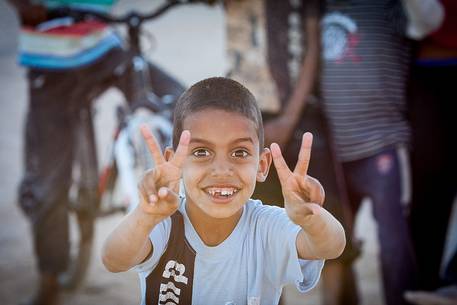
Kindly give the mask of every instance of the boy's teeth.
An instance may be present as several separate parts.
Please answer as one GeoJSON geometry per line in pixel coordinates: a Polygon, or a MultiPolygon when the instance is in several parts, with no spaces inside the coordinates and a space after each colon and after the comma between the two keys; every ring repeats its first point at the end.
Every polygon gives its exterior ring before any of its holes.
{"type": "Polygon", "coordinates": [[[209,189],[208,192],[211,196],[217,196],[215,195],[226,196],[230,196],[237,192],[237,190],[232,188],[224,188],[222,189],[209,189]]]}

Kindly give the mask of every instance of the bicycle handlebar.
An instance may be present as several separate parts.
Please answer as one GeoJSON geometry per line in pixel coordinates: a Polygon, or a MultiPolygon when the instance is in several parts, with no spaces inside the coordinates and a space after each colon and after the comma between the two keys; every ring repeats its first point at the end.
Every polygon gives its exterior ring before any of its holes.
{"type": "MultiPolygon", "coordinates": [[[[131,11],[123,16],[118,17],[105,13],[84,9],[75,8],[67,7],[61,7],[49,10],[49,15],[64,16],[68,16],[73,17],[76,19],[95,18],[106,23],[113,24],[126,24],[136,26],[147,20],[151,20],[157,18],[171,8],[178,5],[186,3],[185,1],[178,1],[169,1],[158,8],[154,11],[150,13],[146,14],[142,14],[135,11],[131,11]]],[[[200,2],[198,1],[190,1],[187,3],[194,2],[200,2]]]]}

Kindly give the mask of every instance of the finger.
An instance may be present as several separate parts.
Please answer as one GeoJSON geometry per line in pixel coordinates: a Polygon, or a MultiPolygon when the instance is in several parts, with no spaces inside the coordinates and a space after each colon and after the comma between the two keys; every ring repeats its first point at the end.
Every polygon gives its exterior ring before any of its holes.
{"type": "Polygon", "coordinates": [[[273,160],[274,165],[276,169],[281,185],[283,186],[286,181],[291,174],[291,172],[286,163],[282,155],[279,145],[276,143],[272,143],[270,147],[271,149],[273,160]]]}
{"type": "Polygon", "coordinates": [[[174,155],[170,161],[171,163],[180,168],[181,168],[187,156],[188,148],[190,140],[190,133],[188,130],[184,130],[181,134],[178,146],[174,155]]]}
{"type": "MultiPolygon", "coordinates": [[[[309,215],[316,215],[320,214],[321,210],[321,208],[319,204],[308,202],[310,203],[301,203],[295,204],[285,202],[286,209],[288,210],[288,213],[292,213],[292,215],[296,215],[300,218],[305,217],[309,215]]],[[[296,220],[300,221],[299,219],[296,220]]]]}
{"type": "Polygon", "coordinates": [[[299,154],[298,159],[294,172],[295,173],[301,176],[306,176],[307,174],[308,169],[311,155],[311,150],[313,138],[313,135],[309,132],[305,132],[302,138],[302,142],[299,154]]]}
{"type": "Polygon", "coordinates": [[[156,203],[157,203],[158,199],[157,195],[152,191],[145,186],[144,183],[140,183],[138,186],[140,193],[140,195],[144,201],[152,205],[156,203]]]}
{"type": "Polygon", "coordinates": [[[145,200],[149,201],[151,195],[156,194],[157,194],[157,190],[156,186],[155,177],[156,170],[149,170],[144,173],[144,174],[139,184],[139,189],[143,192],[145,200]]]}
{"type": "Polygon", "coordinates": [[[158,195],[160,204],[159,203],[160,208],[165,210],[174,209],[178,208],[179,204],[179,197],[177,193],[170,189],[165,187],[163,187],[159,189],[158,195]]]}
{"type": "Polygon", "coordinates": [[[157,202],[159,198],[156,196],[158,195],[152,194],[150,195],[149,196],[149,203],[152,204],[158,203],[157,202]]]}
{"type": "Polygon", "coordinates": [[[303,216],[312,215],[319,215],[321,211],[321,206],[315,203],[305,203],[307,204],[303,204],[300,208],[301,208],[301,212],[303,216]]]}
{"type": "Polygon", "coordinates": [[[140,128],[142,135],[146,142],[149,150],[151,153],[155,163],[157,165],[163,164],[165,161],[165,159],[157,142],[154,136],[146,125],[142,125],[140,128]]]}
{"type": "Polygon", "coordinates": [[[158,195],[159,199],[162,200],[169,202],[173,202],[176,199],[177,195],[174,191],[170,189],[165,187],[161,187],[159,190],[158,195]]]}
{"type": "Polygon", "coordinates": [[[163,187],[162,186],[159,190],[158,195],[160,198],[161,199],[162,199],[166,198],[169,192],[168,192],[167,188],[163,187]]]}
{"type": "Polygon", "coordinates": [[[323,206],[325,199],[325,191],[321,183],[316,179],[310,176],[307,176],[307,177],[311,182],[313,187],[312,188],[310,193],[311,199],[312,200],[309,201],[314,202],[322,206],[323,206]]]}
{"type": "Polygon", "coordinates": [[[304,179],[300,181],[300,185],[305,196],[306,201],[316,203],[320,205],[323,205],[325,198],[325,192],[320,182],[316,179],[310,176],[306,176],[305,179],[304,179]]]}

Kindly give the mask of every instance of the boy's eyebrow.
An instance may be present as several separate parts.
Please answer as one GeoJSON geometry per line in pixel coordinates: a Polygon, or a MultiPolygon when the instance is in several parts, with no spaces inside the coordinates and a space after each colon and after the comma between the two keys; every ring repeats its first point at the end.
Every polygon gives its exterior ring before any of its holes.
{"type": "MultiPolygon", "coordinates": [[[[232,141],[230,144],[234,144],[242,142],[250,142],[253,144],[254,144],[254,140],[250,137],[242,137],[244,138],[239,138],[232,141]]],[[[190,143],[196,143],[211,144],[211,142],[207,140],[200,138],[191,138],[190,143]]]]}
{"type": "Polygon", "coordinates": [[[252,138],[250,137],[246,137],[242,138],[239,138],[233,141],[232,140],[232,144],[243,142],[252,142],[250,143],[254,144],[254,142],[252,138]]]}

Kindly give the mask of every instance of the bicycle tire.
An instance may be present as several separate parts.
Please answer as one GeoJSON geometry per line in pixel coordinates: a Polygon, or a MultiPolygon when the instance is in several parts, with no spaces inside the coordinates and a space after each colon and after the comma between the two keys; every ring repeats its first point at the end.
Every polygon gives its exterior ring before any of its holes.
{"type": "Polygon", "coordinates": [[[95,137],[93,124],[92,109],[89,107],[81,110],[79,125],[76,129],[75,140],[78,144],[77,157],[73,166],[72,177],[73,175],[73,184],[69,196],[69,248],[70,250],[67,270],[59,275],[59,283],[60,287],[66,290],[73,291],[80,287],[84,280],[88,271],[92,252],[95,224],[95,220],[100,204],[98,188],[98,172],[95,137]]]}
{"type": "Polygon", "coordinates": [[[137,186],[140,178],[146,171],[154,166],[153,158],[141,134],[140,129],[141,126],[148,126],[158,142],[162,150],[171,145],[172,129],[172,124],[169,119],[165,118],[159,114],[156,114],[147,107],[138,107],[130,117],[124,129],[121,133],[116,144],[116,160],[118,172],[118,179],[120,179],[123,194],[127,196],[126,201],[128,204],[127,212],[131,210],[139,203],[139,196],[137,186]]]}
{"type": "MultiPolygon", "coordinates": [[[[93,247],[93,243],[96,218],[101,211],[99,205],[101,201],[98,197],[98,194],[94,188],[85,189],[76,183],[79,187],[77,191],[77,197],[70,206],[70,216],[73,222],[73,228],[69,229],[75,235],[70,241],[70,247],[71,251],[67,270],[59,276],[59,283],[60,287],[68,291],[76,291],[83,283],[89,269],[93,247]]],[[[145,144],[142,140],[138,141],[139,127],[142,124],[148,124],[149,121],[153,133],[157,138],[162,149],[166,146],[171,144],[171,122],[167,121],[155,114],[148,107],[139,107],[134,113],[142,113],[141,117],[126,128],[126,132],[129,128],[129,142],[132,154],[135,161],[130,170],[139,172],[143,172],[153,165],[152,158],[145,144]],[[165,131],[159,131],[166,127],[162,125],[169,126],[169,130],[165,131]],[[133,134],[136,134],[137,139],[133,139],[133,134]],[[162,124],[157,125],[159,120],[162,124]]],[[[111,178],[119,180],[119,174],[116,166],[116,174],[111,178]]],[[[129,209],[133,208],[134,204],[130,203],[129,209]]],[[[116,181],[110,181],[113,185],[116,181]]],[[[135,185],[136,189],[136,182],[132,180],[135,185]]],[[[78,141],[86,141],[82,139],[78,141]]]]}

